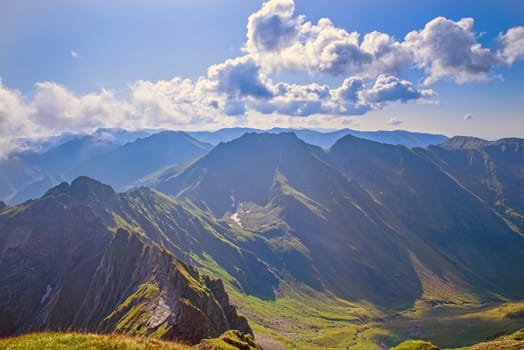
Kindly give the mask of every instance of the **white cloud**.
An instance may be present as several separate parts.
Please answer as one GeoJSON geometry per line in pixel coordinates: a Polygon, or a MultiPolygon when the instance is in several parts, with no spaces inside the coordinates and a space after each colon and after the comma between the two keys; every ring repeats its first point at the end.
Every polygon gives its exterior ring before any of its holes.
{"type": "Polygon", "coordinates": [[[307,85],[302,85],[283,83],[278,83],[271,88],[274,92],[273,98],[255,102],[248,103],[248,107],[265,114],[276,113],[297,116],[309,116],[315,114],[324,114],[338,116],[362,115],[371,110],[381,108],[388,103],[398,101],[402,102],[415,101],[420,101],[433,98],[436,94],[431,90],[418,90],[409,82],[387,75],[379,75],[371,88],[368,88],[365,79],[354,77],[346,79],[341,86],[333,89],[326,85],[321,85],[314,83],[307,85]]]}
{"type": "Polygon", "coordinates": [[[0,79],[0,155],[5,154],[17,149],[18,147],[12,140],[18,137],[34,134],[35,125],[25,117],[33,113],[33,108],[27,104],[19,91],[6,88],[0,79]]]}
{"type": "Polygon", "coordinates": [[[301,71],[339,76],[356,75],[364,77],[373,77],[380,74],[389,74],[398,75],[407,70],[417,68],[425,74],[424,83],[428,85],[444,79],[451,80],[458,83],[487,81],[492,77],[493,70],[504,61],[509,64],[524,57],[523,47],[524,27],[510,28],[507,33],[498,37],[503,50],[497,54],[494,50],[482,46],[477,39],[481,36],[473,31],[474,19],[466,18],[456,21],[442,17],[438,17],[430,21],[420,30],[414,30],[407,34],[403,41],[399,41],[387,34],[375,31],[363,35],[337,27],[328,18],[321,18],[316,24],[306,20],[305,16],[294,14],[295,9],[293,0],[269,0],[259,10],[249,17],[247,40],[244,50],[251,55],[264,71],[271,72],[286,70],[301,71]]]}
{"type": "MultiPolygon", "coordinates": [[[[391,51],[377,46],[390,39],[385,37],[376,38],[377,42],[370,36],[366,42],[366,50],[359,47],[359,34],[355,32],[350,33],[343,29],[335,27],[329,19],[323,17],[315,24],[305,21],[305,16],[294,16],[294,2],[290,0],[272,0],[265,3],[260,10],[250,16],[247,27],[247,40],[244,50],[253,57],[264,70],[270,72],[286,69],[291,70],[325,73],[333,75],[341,75],[363,72],[363,67],[371,65],[374,52],[386,57],[391,51]]],[[[391,59],[392,55],[387,58],[391,59]]]]}
{"type": "Polygon", "coordinates": [[[53,130],[66,130],[70,131],[87,130],[126,119],[127,116],[132,115],[135,110],[128,102],[116,99],[113,91],[103,89],[98,93],[93,93],[77,96],[66,88],[58,84],[51,82],[41,82],[36,84],[36,92],[34,97],[30,104],[34,112],[30,114],[29,118],[44,129],[53,130]]]}
{"type": "Polygon", "coordinates": [[[266,99],[271,97],[272,93],[260,72],[260,67],[254,62],[252,58],[247,56],[237,58],[228,60],[222,64],[214,65],[208,68],[208,79],[210,83],[217,92],[225,93],[234,98],[245,97],[249,96],[255,98],[259,98],[266,99]]]}
{"type": "Polygon", "coordinates": [[[508,65],[512,65],[516,60],[520,60],[524,59],[524,26],[510,28],[505,34],[500,34],[498,38],[499,43],[502,47],[502,50],[498,53],[501,57],[508,65]]]}
{"type": "Polygon", "coordinates": [[[429,99],[435,97],[435,92],[429,89],[419,90],[415,88],[411,82],[403,80],[391,75],[381,74],[377,78],[373,87],[370,89],[364,92],[364,98],[366,102],[382,104],[386,102],[395,101],[399,101],[404,103],[410,100],[416,100],[429,99]]]}
{"type": "Polygon", "coordinates": [[[481,46],[473,31],[474,20],[470,18],[464,18],[456,22],[442,17],[437,17],[425,25],[424,29],[408,33],[403,44],[413,52],[417,66],[426,72],[425,84],[431,84],[442,79],[449,79],[459,83],[471,81],[483,81],[488,80],[490,72],[498,62],[495,55],[488,49],[481,46]]]}
{"type": "Polygon", "coordinates": [[[467,113],[467,114],[464,115],[464,120],[470,120],[474,118],[472,114],[467,113]]]}
{"type": "Polygon", "coordinates": [[[393,117],[389,119],[386,122],[387,125],[396,126],[402,125],[403,121],[395,117],[393,117]]]}
{"type": "Polygon", "coordinates": [[[81,58],[81,57],[78,52],[77,52],[73,50],[72,51],[71,49],[70,54],[73,59],[77,59],[81,58]]]}
{"type": "Polygon", "coordinates": [[[217,113],[218,102],[212,94],[206,94],[207,90],[200,81],[195,83],[188,79],[184,79],[176,77],[171,80],[154,82],[146,81],[137,81],[130,86],[131,92],[131,102],[136,111],[137,119],[143,119],[151,125],[160,126],[183,126],[193,124],[197,125],[206,123],[212,120],[217,113]]]}
{"type": "Polygon", "coordinates": [[[247,39],[246,48],[248,52],[260,51],[272,51],[279,50],[287,46],[294,41],[298,34],[301,18],[293,18],[294,8],[294,0],[272,0],[263,4],[261,9],[249,16],[247,28],[247,39]]]}

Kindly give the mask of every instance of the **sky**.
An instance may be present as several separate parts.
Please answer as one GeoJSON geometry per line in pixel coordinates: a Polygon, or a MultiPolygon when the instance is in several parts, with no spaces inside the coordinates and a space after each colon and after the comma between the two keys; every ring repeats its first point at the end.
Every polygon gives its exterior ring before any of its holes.
{"type": "Polygon", "coordinates": [[[185,0],[85,1],[51,0],[44,2],[19,0],[0,2],[0,151],[9,151],[14,138],[52,135],[67,131],[88,132],[99,127],[160,128],[187,130],[213,130],[223,127],[248,126],[261,128],[282,127],[299,127],[331,129],[346,127],[359,130],[387,130],[400,129],[452,135],[470,135],[491,139],[514,136],[524,138],[524,2],[520,0],[485,1],[451,0],[294,0],[247,1],[243,0],[185,0]]]}

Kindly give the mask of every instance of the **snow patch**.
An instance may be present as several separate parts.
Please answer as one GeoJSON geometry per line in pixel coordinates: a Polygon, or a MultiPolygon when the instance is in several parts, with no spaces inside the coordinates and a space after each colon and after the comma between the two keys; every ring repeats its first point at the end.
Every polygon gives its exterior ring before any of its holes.
{"type": "Polygon", "coordinates": [[[47,300],[53,289],[48,283],[45,294],[42,296],[40,304],[42,305],[47,300]]]}
{"type": "Polygon", "coordinates": [[[241,227],[243,227],[241,221],[239,217],[239,212],[236,212],[230,216],[230,220],[231,219],[237,224],[241,227]]]}

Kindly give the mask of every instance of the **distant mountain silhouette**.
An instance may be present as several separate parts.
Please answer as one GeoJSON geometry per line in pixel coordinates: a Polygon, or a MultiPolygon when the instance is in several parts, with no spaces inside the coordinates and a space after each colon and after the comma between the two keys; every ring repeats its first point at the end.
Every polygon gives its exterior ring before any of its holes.
{"type": "Polygon", "coordinates": [[[254,132],[261,133],[265,132],[270,133],[275,133],[290,132],[295,133],[297,137],[308,143],[319,146],[326,149],[330,148],[337,140],[346,135],[351,135],[370,140],[382,143],[395,144],[401,144],[410,147],[424,147],[430,145],[437,145],[449,139],[446,136],[442,135],[405,131],[401,130],[389,131],[360,131],[348,129],[343,129],[332,131],[319,131],[307,129],[281,128],[273,128],[269,130],[264,130],[249,128],[226,128],[211,132],[187,132],[192,136],[201,141],[216,145],[222,142],[226,142],[231,141],[247,133],[254,132]]]}
{"type": "Polygon", "coordinates": [[[0,160],[0,197],[10,203],[19,203],[31,198],[38,198],[50,187],[64,181],[70,181],[78,176],[87,175],[101,180],[110,184],[118,189],[123,189],[153,172],[160,171],[164,168],[189,161],[200,156],[209,150],[212,146],[200,142],[181,132],[162,132],[134,140],[139,135],[147,135],[148,131],[130,132],[118,129],[99,129],[93,135],[79,136],[52,148],[43,153],[29,152],[14,155],[4,160],[0,160]],[[133,138],[133,142],[122,144],[122,142],[133,138]]]}

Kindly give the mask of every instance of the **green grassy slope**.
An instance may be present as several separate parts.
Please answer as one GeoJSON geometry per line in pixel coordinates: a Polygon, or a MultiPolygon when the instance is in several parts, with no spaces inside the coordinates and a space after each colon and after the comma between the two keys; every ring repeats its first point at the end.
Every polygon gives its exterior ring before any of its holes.
{"type": "MultiPolygon", "coordinates": [[[[285,344],[307,348],[342,348],[348,346],[376,347],[382,342],[390,346],[419,333],[439,341],[447,337],[450,346],[478,342],[500,331],[509,332],[519,327],[521,320],[506,318],[504,312],[496,313],[495,309],[509,307],[505,300],[524,296],[520,270],[524,241],[497,213],[444,172],[419,149],[413,150],[400,146],[383,145],[350,137],[340,140],[329,153],[301,142],[292,135],[247,135],[238,140],[222,145],[161,185],[159,189],[175,195],[179,201],[192,202],[200,209],[212,214],[217,222],[230,224],[230,231],[223,234],[232,244],[252,253],[270,267],[280,280],[273,302],[235,292],[235,280],[224,274],[234,301],[254,323],[256,332],[273,337],[285,344]],[[441,326],[442,333],[432,331],[441,326]]],[[[210,273],[224,273],[218,264],[209,268],[210,273]]]]}
{"type": "Polygon", "coordinates": [[[19,337],[0,339],[0,349],[7,350],[40,350],[44,349],[49,350],[82,350],[86,349],[97,350],[187,350],[194,348],[184,344],[170,342],[166,342],[155,339],[139,337],[128,337],[121,335],[105,335],[78,333],[31,333],[19,337]]]}

